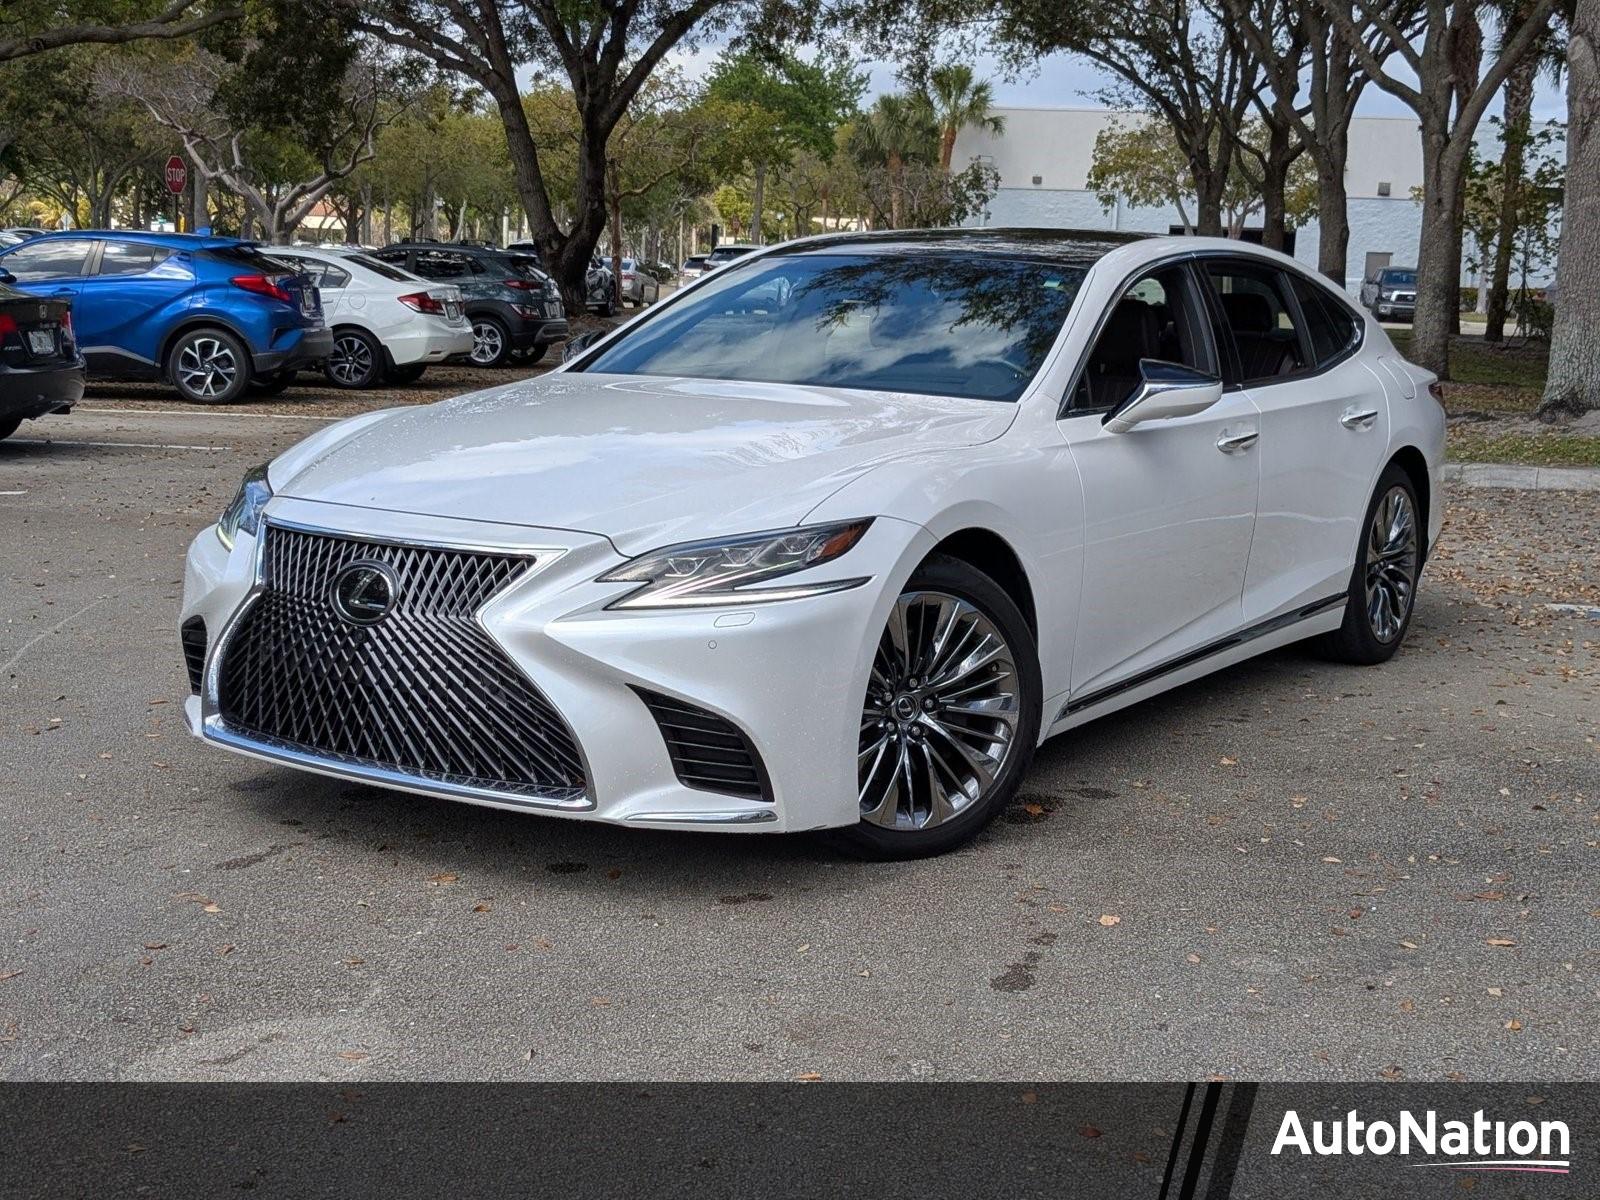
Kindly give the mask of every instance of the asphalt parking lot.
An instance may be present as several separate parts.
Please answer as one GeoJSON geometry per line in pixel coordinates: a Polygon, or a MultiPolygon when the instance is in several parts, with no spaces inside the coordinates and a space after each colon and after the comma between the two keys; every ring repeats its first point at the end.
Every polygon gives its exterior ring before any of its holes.
{"type": "Polygon", "coordinates": [[[1407,650],[1386,668],[1333,667],[1291,648],[1100,721],[1044,747],[1019,802],[971,849],[934,861],[886,866],[843,861],[810,839],[668,834],[519,816],[321,779],[203,749],[182,726],[184,680],[174,626],[186,542],[223,507],[241,475],[352,401],[307,398],[231,412],[183,411],[168,398],[115,389],[78,413],[30,427],[0,449],[0,1076],[10,1079],[949,1079],[1576,1080],[1600,1075],[1600,890],[1595,887],[1600,817],[1600,621],[1547,603],[1600,604],[1600,505],[1595,494],[1450,489],[1445,552],[1429,566],[1407,650]]]}

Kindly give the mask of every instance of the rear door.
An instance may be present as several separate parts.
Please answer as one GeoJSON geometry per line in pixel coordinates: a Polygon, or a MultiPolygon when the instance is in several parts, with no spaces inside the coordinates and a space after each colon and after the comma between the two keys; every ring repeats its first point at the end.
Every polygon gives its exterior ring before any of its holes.
{"type": "Polygon", "coordinates": [[[76,335],[92,369],[112,370],[137,364],[153,366],[160,354],[160,342],[169,324],[160,318],[163,312],[193,289],[195,277],[187,256],[167,247],[136,241],[104,240],[91,274],[84,276],[74,314],[76,335]]]}
{"type": "Polygon", "coordinates": [[[1243,596],[1243,617],[1246,625],[1342,597],[1350,582],[1361,518],[1388,439],[1388,409],[1384,391],[1358,355],[1364,323],[1343,299],[1297,272],[1258,260],[1207,258],[1204,271],[1237,348],[1242,383],[1260,413],[1260,503],[1243,596]]]}

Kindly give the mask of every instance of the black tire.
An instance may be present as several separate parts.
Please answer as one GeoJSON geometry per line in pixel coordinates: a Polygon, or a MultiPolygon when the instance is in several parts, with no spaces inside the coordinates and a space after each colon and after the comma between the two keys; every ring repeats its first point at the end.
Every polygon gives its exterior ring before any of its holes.
{"type": "MultiPolygon", "coordinates": [[[[1382,474],[1364,515],[1356,562],[1349,585],[1344,620],[1340,628],[1316,640],[1317,650],[1331,660],[1360,665],[1374,665],[1392,658],[1404,640],[1414,609],[1426,538],[1420,504],[1410,475],[1393,463],[1382,474]],[[1392,497],[1402,497],[1410,524],[1409,544],[1375,546],[1380,524],[1380,508],[1389,505],[1392,497]],[[1395,598],[1403,592],[1403,601],[1397,605],[1395,598]],[[1377,592],[1387,593],[1375,602],[1377,592]],[[1383,560],[1375,566],[1375,554],[1383,560]]],[[[1394,522],[1387,515],[1381,524],[1392,532],[1394,522]]]]}
{"type": "Polygon", "coordinates": [[[15,418],[7,420],[0,420],[0,441],[9,437],[19,429],[22,422],[22,418],[15,418]]]}
{"type": "Polygon", "coordinates": [[[350,390],[360,390],[374,387],[384,379],[385,371],[384,351],[377,339],[363,329],[345,326],[334,330],[334,349],[323,365],[323,375],[333,387],[350,390]]]}
{"type": "Polygon", "coordinates": [[[213,326],[184,331],[169,347],[164,365],[166,378],[185,400],[192,403],[221,405],[236,402],[246,394],[252,378],[251,358],[244,344],[228,331],[213,326]]]}
{"type": "Polygon", "coordinates": [[[511,360],[516,366],[532,366],[542,361],[546,354],[548,347],[547,343],[523,349],[512,351],[511,360]]]}
{"type": "Polygon", "coordinates": [[[484,368],[498,368],[508,361],[511,350],[509,334],[505,325],[496,317],[485,315],[470,316],[474,334],[474,345],[468,356],[471,365],[484,368]]]}
{"type": "Polygon", "coordinates": [[[421,379],[427,368],[427,364],[407,364],[409,365],[389,367],[385,373],[385,380],[391,384],[404,385],[413,383],[421,379]]]}
{"type": "Polygon", "coordinates": [[[297,371],[293,369],[285,369],[269,375],[252,379],[249,386],[250,392],[255,395],[268,397],[281,394],[296,381],[297,371]]]}
{"type": "MultiPolygon", "coordinates": [[[[920,594],[961,601],[975,609],[1003,639],[1013,669],[1010,676],[998,675],[995,687],[1015,686],[1015,718],[992,783],[951,817],[931,827],[890,827],[864,819],[854,826],[830,832],[834,846],[853,856],[879,861],[921,858],[945,853],[967,843],[1008,805],[1025,777],[1032,760],[1040,729],[1042,690],[1035,640],[1017,604],[993,579],[963,561],[936,554],[919,566],[903,589],[898,604],[913,600],[920,594]]],[[[911,739],[913,744],[926,742],[921,752],[931,769],[934,735],[926,734],[911,739]]],[[[902,804],[914,822],[917,802],[913,795],[893,802],[897,818],[902,804]]],[[[885,661],[881,656],[875,664],[875,680],[885,661]]],[[[878,735],[864,726],[863,741],[878,735]]],[[[962,679],[961,688],[970,692],[970,677],[962,679]]],[[[919,715],[909,720],[916,726],[924,719],[919,715]]],[[[999,671],[997,664],[983,669],[999,671]]],[[[873,763],[863,773],[877,768],[873,763]]]]}

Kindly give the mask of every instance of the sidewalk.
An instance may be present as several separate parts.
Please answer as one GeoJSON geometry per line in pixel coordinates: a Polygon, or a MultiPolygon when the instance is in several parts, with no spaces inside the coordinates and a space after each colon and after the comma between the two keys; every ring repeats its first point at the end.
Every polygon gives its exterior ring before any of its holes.
{"type": "Polygon", "coordinates": [[[1586,467],[1557,467],[1480,463],[1446,463],[1442,469],[1442,478],[1449,482],[1457,482],[1473,487],[1527,490],[1600,491],[1600,468],[1586,467]]]}

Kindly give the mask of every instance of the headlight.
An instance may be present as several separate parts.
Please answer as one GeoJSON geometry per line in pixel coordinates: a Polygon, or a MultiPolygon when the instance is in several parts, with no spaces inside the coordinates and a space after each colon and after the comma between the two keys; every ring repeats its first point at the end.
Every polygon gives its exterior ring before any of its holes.
{"type": "Polygon", "coordinates": [[[869,519],[671,546],[641,556],[598,578],[600,582],[635,582],[643,586],[607,606],[611,608],[661,608],[744,605],[813,596],[854,587],[866,581],[864,577],[773,587],[761,586],[777,578],[832,561],[852,549],[872,523],[869,519]]]}
{"type": "Polygon", "coordinates": [[[226,548],[233,548],[237,535],[241,532],[254,536],[259,528],[261,513],[273,493],[268,480],[268,468],[264,463],[247,472],[236,494],[223,513],[216,526],[217,535],[226,548]]]}

